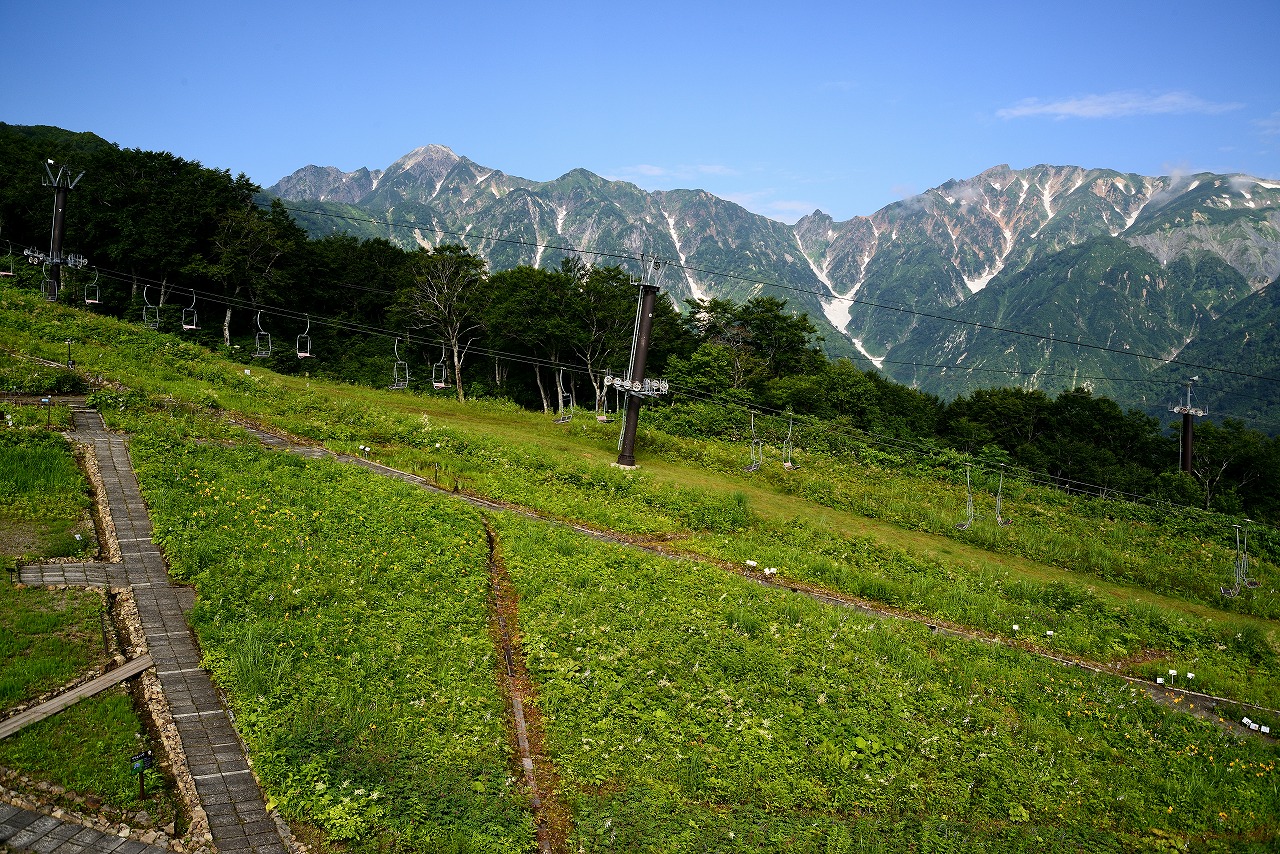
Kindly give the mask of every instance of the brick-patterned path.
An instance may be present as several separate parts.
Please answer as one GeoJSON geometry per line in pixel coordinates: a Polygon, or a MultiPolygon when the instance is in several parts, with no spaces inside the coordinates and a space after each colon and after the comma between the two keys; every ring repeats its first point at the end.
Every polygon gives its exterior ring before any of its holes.
{"type": "Polygon", "coordinates": [[[47,854],[168,854],[167,849],[147,845],[102,832],[89,827],[67,822],[0,802],[0,850],[35,851],[47,854]]]}
{"type": "MultiPolygon", "coordinates": [[[[22,568],[17,579],[32,583],[78,583],[101,586],[102,581],[132,588],[150,655],[177,729],[202,808],[207,814],[214,845],[221,854],[289,854],[273,818],[266,813],[263,797],[249,768],[243,747],[206,671],[200,667],[200,656],[185,616],[191,605],[190,593],[170,583],[165,559],[152,540],[153,531],[123,436],[107,432],[99,412],[85,409],[72,409],[77,441],[93,446],[104,488],[103,514],[110,514],[121,550],[122,564],[75,564],[22,568]],[[85,582],[73,582],[71,578],[83,572],[85,582]],[[50,580],[60,572],[63,580],[50,580]]],[[[24,837],[17,835],[2,844],[17,849],[24,837]]],[[[124,850],[84,847],[84,851],[124,850]]]]}

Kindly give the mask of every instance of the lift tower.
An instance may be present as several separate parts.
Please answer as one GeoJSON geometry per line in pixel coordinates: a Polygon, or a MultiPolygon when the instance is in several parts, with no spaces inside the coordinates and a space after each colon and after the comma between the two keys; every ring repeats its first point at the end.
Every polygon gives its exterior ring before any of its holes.
{"type": "Polygon", "coordinates": [[[1197,375],[1184,382],[1185,390],[1184,402],[1172,407],[1170,411],[1182,415],[1182,424],[1180,470],[1191,475],[1193,460],[1193,417],[1202,417],[1207,414],[1207,410],[1192,405],[1192,385],[1200,379],[1197,375]]]}
{"type": "Polygon", "coordinates": [[[61,269],[63,264],[68,263],[71,259],[63,257],[62,251],[65,226],[65,211],[68,193],[84,175],[83,171],[73,177],[67,166],[59,166],[56,176],[50,167],[55,164],[53,160],[46,160],[45,167],[47,178],[43,185],[54,187],[55,191],[51,244],[48,262],[51,266],[54,296],[62,290],[61,269]]]}
{"type": "Polygon", "coordinates": [[[614,465],[631,470],[636,467],[634,452],[639,411],[643,400],[667,393],[669,386],[665,381],[646,379],[645,375],[655,302],[660,289],[658,281],[664,265],[661,259],[642,256],[643,277],[638,302],[628,374],[623,378],[606,377],[606,382],[626,394],[627,406],[624,423],[619,439],[619,457],[614,465]]]}

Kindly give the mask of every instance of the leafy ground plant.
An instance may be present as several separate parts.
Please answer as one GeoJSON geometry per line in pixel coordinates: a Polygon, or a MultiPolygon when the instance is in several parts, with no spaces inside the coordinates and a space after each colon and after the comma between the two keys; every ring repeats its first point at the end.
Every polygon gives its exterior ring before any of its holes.
{"type": "Polygon", "coordinates": [[[915,850],[939,832],[989,850],[1130,850],[1163,834],[1179,843],[1223,850],[1264,850],[1278,841],[1271,818],[1279,808],[1273,746],[1228,735],[1209,724],[1156,706],[1121,681],[1063,670],[1014,648],[995,648],[930,633],[923,627],[876,621],[758,585],[696,562],[663,560],[625,547],[611,546],[543,524],[505,516],[497,521],[503,559],[518,591],[524,650],[537,685],[550,751],[576,811],[577,843],[585,850],[852,850],[872,839],[883,850],[915,850]]]}
{"type": "MultiPolygon", "coordinates": [[[[88,514],[87,484],[77,467],[66,440],[43,430],[0,430],[0,556],[12,567],[14,561],[85,554],[93,540],[88,514]]],[[[0,586],[0,709],[28,700],[71,680],[104,660],[101,595],[89,592],[16,589],[7,577],[0,586]]]]}
{"type": "Polygon", "coordinates": [[[40,429],[5,429],[0,426],[0,555],[33,559],[87,554],[94,545],[93,528],[88,513],[90,503],[87,483],[78,468],[66,441],[62,436],[40,429]]]}
{"type": "Polygon", "coordinates": [[[124,687],[117,687],[97,696],[83,700],[53,717],[35,724],[0,742],[0,764],[33,776],[83,795],[93,795],[106,804],[123,808],[146,809],[158,825],[175,819],[178,807],[157,771],[148,771],[146,799],[139,799],[139,783],[131,768],[131,756],[152,746],[133,708],[133,701],[124,687]]]}
{"type": "Polygon", "coordinates": [[[415,850],[524,851],[533,837],[528,804],[510,771],[495,653],[487,632],[487,543],[480,516],[459,504],[352,467],[249,448],[198,446],[146,435],[136,437],[131,447],[158,534],[177,576],[195,583],[199,595],[192,619],[204,649],[206,666],[228,692],[257,771],[268,793],[285,815],[319,825],[328,839],[371,852],[395,845],[415,850]]]}
{"type": "Polygon", "coordinates": [[[1117,600],[1099,595],[1086,578],[1034,581],[1019,577],[998,565],[964,566],[918,557],[864,537],[840,536],[821,526],[795,520],[784,525],[759,524],[733,536],[705,534],[676,541],[678,547],[745,566],[747,561],[779,570],[783,578],[806,582],[915,614],[971,628],[1023,645],[1113,665],[1132,675],[1153,679],[1172,667],[1181,673],[1191,670],[1196,676],[1180,685],[1265,705],[1280,701],[1280,660],[1266,636],[1269,622],[1236,615],[1202,616],[1196,610],[1117,600]]]}
{"type": "MultiPolygon", "coordinates": [[[[79,703],[0,742],[0,764],[119,807],[137,805],[137,780],[130,772],[129,757],[147,744],[143,728],[127,690],[118,688],[79,703]]],[[[33,700],[45,692],[60,687],[106,662],[104,603],[101,593],[72,590],[17,589],[8,578],[0,582],[0,709],[33,700]]],[[[88,489],[64,438],[43,430],[0,430],[0,553],[10,561],[87,554],[94,539],[87,515],[88,489]]],[[[175,817],[175,805],[158,774],[151,782],[153,795],[145,807],[163,822],[175,817]]]]}

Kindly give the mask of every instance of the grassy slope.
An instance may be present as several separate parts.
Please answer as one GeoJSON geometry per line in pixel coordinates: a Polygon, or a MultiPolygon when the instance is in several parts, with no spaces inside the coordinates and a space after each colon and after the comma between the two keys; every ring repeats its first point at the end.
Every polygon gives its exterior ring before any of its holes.
{"type": "MultiPolygon", "coordinates": [[[[39,429],[0,431],[0,551],[0,558],[30,560],[71,555],[87,556],[93,544],[93,527],[87,516],[88,488],[63,437],[39,429]]],[[[128,757],[147,741],[127,690],[118,688],[81,702],[51,719],[35,724],[0,743],[0,764],[84,794],[95,795],[106,803],[122,807],[137,803],[137,780],[130,772],[128,757]]],[[[0,709],[31,700],[76,678],[105,661],[102,634],[102,597],[97,593],[73,590],[16,589],[7,577],[0,584],[0,709]]],[[[175,806],[168,794],[148,801],[148,809],[163,821],[173,817],[175,806]]]]}
{"type": "Polygon", "coordinates": [[[286,815],[318,824],[330,838],[370,852],[397,845],[424,850],[520,851],[531,834],[525,804],[508,774],[502,700],[496,685],[496,658],[486,630],[486,540],[480,517],[465,506],[333,462],[310,462],[252,447],[195,446],[153,434],[136,436],[131,448],[161,541],[177,576],[194,582],[200,597],[192,616],[208,667],[218,683],[227,688],[259,777],[286,815]]]}
{"type": "MultiPolygon", "coordinates": [[[[1238,672],[1220,675],[1221,682],[1244,696],[1257,696],[1250,684],[1262,683],[1262,700],[1274,703],[1274,622],[1210,607],[1180,586],[1179,568],[1153,582],[1165,592],[1154,599],[1133,583],[1106,581],[1030,560],[1013,548],[992,539],[988,551],[943,535],[925,513],[906,528],[863,516],[848,506],[820,506],[800,499],[787,484],[765,478],[745,479],[732,468],[733,449],[711,443],[685,442],[650,433],[644,442],[645,466],[641,474],[628,476],[606,468],[613,456],[608,429],[590,425],[584,431],[576,422],[568,432],[550,427],[543,418],[490,404],[460,406],[447,400],[415,398],[346,387],[336,387],[271,376],[244,376],[240,367],[221,364],[187,345],[111,323],[41,306],[11,304],[9,313],[0,304],[0,344],[37,350],[54,348],[71,326],[112,346],[85,347],[80,361],[92,370],[146,389],[151,395],[171,394],[179,399],[234,408],[299,434],[325,441],[336,449],[352,451],[358,443],[375,443],[380,457],[433,476],[436,462],[443,466],[443,480],[459,479],[467,487],[538,508],[554,515],[578,518],[646,535],[688,538],[688,546],[727,558],[742,558],[741,548],[778,548],[780,555],[792,555],[787,572],[831,575],[818,579],[839,587],[841,576],[819,566],[823,540],[849,552],[825,556],[838,570],[882,577],[887,596],[895,596],[895,572],[914,574],[943,573],[928,588],[945,591],[958,590],[965,594],[955,601],[906,601],[906,606],[927,613],[932,609],[955,610],[976,618],[975,604],[985,602],[977,592],[964,593],[965,577],[995,572],[1016,594],[995,600],[1039,607],[1086,630],[1096,629],[1109,644],[1117,621],[1123,622],[1130,599],[1145,595],[1160,620],[1154,625],[1137,621],[1128,627],[1139,641],[1169,636],[1193,652],[1207,653],[1213,636],[1239,628],[1241,636],[1248,634],[1251,647],[1238,651],[1222,650],[1247,662],[1252,653],[1258,660],[1238,672]],[[1045,593],[1065,592],[1063,601],[1046,600],[1045,593]],[[1104,608],[1080,595],[1088,591],[1104,608]],[[1116,614],[1101,613],[1114,607],[1116,614]]],[[[1029,748],[1031,736],[1055,743],[1072,765],[1107,788],[1105,768],[1130,759],[1145,766],[1137,785],[1144,806],[1132,810],[1112,804],[1105,811],[1090,799],[1095,795],[1074,789],[1077,800],[1060,821],[1078,823],[1085,836],[1059,839],[1065,847],[1093,845],[1097,838],[1121,844],[1153,815],[1153,805],[1185,811],[1186,815],[1165,825],[1171,832],[1193,838],[1203,845],[1243,845],[1266,825],[1258,825],[1259,810],[1275,811],[1274,750],[1253,744],[1242,745],[1183,716],[1163,711],[1137,699],[1143,738],[1151,742],[1140,751],[1093,732],[1088,743],[1065,737],[1071,725],[1064,721],[1083,698],[1072,698],[1075,690],[1129,693],[1112,682],[1072,676],[1061,691],[1052,691],[1043,711],[1030,716],[1032,723],[1006,730],[1004,785],[1017,785],[1021,777],[1012,754],[1029,748]],[[1217,757],[1225,751],[1242,751],[1229,772],[1199,755],[1200,747],[1213,742],[1217,757]],[[1234,791],[1220,782],[1239,769],[1239,762],[1248,762],[1255,777],[1234,791]],[[1166,781],[1180,775],[1191,781],[1177,787],[1166,781]],[[1216,804],[1225,817],[1217,817],[1209,807],[1216,804]]],[[[793,804],[756,803],[741,785],[708,799],[698,783],[686,791],[649,796],[647,780],[636,780],[621,771],[610,771],[603,782],[591,776],[596,759],[578,757],[570,741],[582,737],[581,727],[571,719],[565,732],[553,736],[554,759],[570,768],[583,842],[591,838],[593,847],[607,846],[616,825],[609,826],[605,817],[630,810],[632,824],[671,807],[680,824],[710,822],[743,804],[749,814],[773,816],[755,823],[768,840],[777,840],[779,832],[791,839],[811,807],[793,804]],[[770,830],[770,821],[792,829],[770,830]]],[[[1020,687],[996,692],[1011,709],[1029,701],[1048,674],[1044,665],[1013,650],[997,653],[962,642],[947,640],[945,654],[936,641],[909,627],[888,627],[892,647],[914,664],[896,678],[897,689],[950,685],[952,667],[985,677],[1008,671],[1007,681],[1020,687]],[[982,664],[993,656],[999,660],[994,664],[982,664]]],[[[1029,820],[1035,828],[1054,823],[1055,812],[1037,783],[1027,802],[1006,803],[995,795],[961,813],[960,833],[971,833],[986,822],[986,838],[999,847],[1018,847],[1035,841],[1019,829],[1029,820]]],[[[802,615],[792,623],[804,628],[806,614],[819,630],[834,615],[786,595],[773,593],[743,603],[736,616],[700,611],[712,617],[706,628],[713,645],[736,642],[729,633],[757,633],[778,621],[769,615],[780,609],[802,615]]],[[[1124,550],[1132,550],[1145,567],[1159,569],[1162,552],[1145,548],[1152,540],[1184,544],[1217,560],[1226,552],[1222,546],[1177,526],[1154,524],[1152,532],[1111,544],[1106,537],[1094,545],[1117,566],[1125,567],[1124,550]]],[[[183,432],[232,439],[237,432],[199,417],[180,416],[171,419],[148,412],[140,398],[121,396],[114,419],[133,430],[153,433],[158,429],[180,436],[183,432]]],[[[1026,502],[1040,501],[1046,521],[1035,523],[1050,531],[1086,530],[1098,520],[1098,510],[1055,496],[1039,497],[1030,491],[1020,496],[1026,502]],[[1056,515],[1066,520],[1055,528],[1051,517],[1056,515]]],[[[915,777],[927,797],[934,794],[935,778],[943,766],[955,769],[962,779],[983,769],[974,756],[962,755],[943,761],[940,755],[915,777]]],[[[587,558],[576,558],[561,572],[553,561],[540,568],[532,565],[516,566],[536,581],[534,589],[542,583],[555,590],[583,576],[579,564],[587,558]]],[[[925,812],[898,811],[894,821],[908,825],[901,840],[923,842],[939,831],[937,810],[921,807],[925,812]]],[[[907,489],[934,492],[941,498],[931,506],[944,506],[955,485],[927,474],[904,476],[907,489]]],[[[852,839],[861,831],[857,805],[822,832],[824,840],[852,839]],[[843,832],[834,825],[848,824],[843,832]]],[[[535,636],[539,619],[555,622],[554,609],[531,596],[527,604],[535,636]]],[[[555,705],[556,678],[543,666],[541,683],[552,717],[565,707],[555,705]]],[[[737,597],[740,583],[700,567],[692,571],[737,597]]],[[[888,708],[879,707],[868,723],[882,730],[893,719],[893,695],[883,695],[888,708]]],[[[604,616],[592,616],[602,604],[586,600],[576,607],[587,625],[604,624],[604,616]]],[[[856,739],[852,746],[833,743],[827,759],[840,767],[844,756],[858,751],[856,739]]],[[[754,677],[759,685],[768,686],[779,677],[778,665],[769,664],[754,677]]],[[[201,553],[183,541],[174,541],[170,552],[180,564],[186,555],[201,553]]],[[[245,499],[258,502],[267,485],[250,478],[245,499]]],[[[339,514],[349,511],[350,496],[317,509],[339,514]]],[[[650,670],[627,664],[623,679],[630,685],[650,670]]],[[[795,662],[813,663],[807,640],[793,653],[795,662]]],[[[213,604],[201,619],[207,626],[218,621],[223,604],[213,604]]],[[[788,753],[765,753],[761,761],[789,764],[788,753]]],[[[639,827],[629,847],[646,847],[647,829],[639,827]]],[[[880,468],[867,481],[893,482],[891,470],[880,468]]],[[[811,698],[798,703],[800,717],[817,712],[811,698]]],[[[159,490],[169,469],[150,477],[148,489],[159,490]]],[[[227,666],[222,673],[234,690],[238,681],[246,681],[227,666]]],[[[668,626],[654,644],[667,644],[678,630],[668,626]]],[[[576,555],[586,547],[569,543],[561,546],[564,555],[576,555]]],[[[168,517],[189,524],[192,507],[168,517]]],[[[536,542],[556,539],[546,532],[523,536],[536,542]]],[[[810,491],[831,483],[829,472],[826,482],[814,474],[810,491]]],[[[637,689],[631,698],[639,702],[650,696],[647,689],[637,689]]],[[[1118,529],[1132,523],[1115,518],[1107,524],[1118,529]]],[[[243,523],[226,522],[229,531],[243,531],[243,523]]],[[[915,754],[921,747],[903,742],[903,750],[915,754]]],[[[862,680],[845,682],[856,695],[862,680]]],[[[640,659],[644,648],[625,649],[640,659]]],[[[263,457],[251,467],[270,467],[263,457]]],[[[603,607],[619,604],[605,595],[603,607]]],[[[642,602],[632,597],[629,604],[639,608],[642,602]]],[[[897,746],[887,735],[879,741],[897,746]]],[[[911,508],[890,508],[899,515],[911,508]]],[[[232,608],[221,619],[226,620],[236,611],[232,608]]],[[[1094,644],[1076,639],[1065,643],[1094,644]]],[[[831,472],[845,474],[834,464],[831,472]]],[[[589,578],[580,587],[590,589],[589,578]]],[[[876,691],[888,690],[878,682],[876,691]]],[[[745,833],[746,825],[733,825],[745,833]]]]}
{"type": "Polygon", "coordinates": [[[519,592],[524,649],[537,682],[550,746],[578,819],[577,843],[587,850],[841,850],[871,838],[885,850],[907,850],[930,841],[1006,850],[1132,850],[1166,833],[1193,838],[1203,847],[1243,848],[1256,838],[1275,841],[1268,820],[1280,807],[1274,780],[1275,749],[1226,735],[1211,725],[1156,708],[1137,690],[1108,678],[1067,671],[1024,652],[933,635],[921,626],[880,621],[822,606],[692,562],[676,563],[513,517],[499,520],[503,557],[519,592]]]}

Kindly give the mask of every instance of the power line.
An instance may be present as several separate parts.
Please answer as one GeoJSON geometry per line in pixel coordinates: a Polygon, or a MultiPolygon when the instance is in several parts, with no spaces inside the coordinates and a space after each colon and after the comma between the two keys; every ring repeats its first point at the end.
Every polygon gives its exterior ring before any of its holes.
{"type": "Polygon", "coordinates": [[[1032,375],[1049,377],[1136,383],[1151,383],[1175,385],[1181,385],[1177,380],[1161,380],[1149,378],[1128,378],[1060,373],[1047,373],[1039,371],[1022,370],[1007,368],[992,368],[970,367],[957,364],[923,363],[901,360],[881,359],[879,362],[907,366],[949,369],[959,371],[997,373],[1012,375],[1032,375]]]}
{"type": "MultiPolygon", "coordinates": [[[[125,272],[95,268],[107,277],[127,284],[140,283],[196,294],[209,301],[231,307],[254,311],[260,310],[277,316],[303,320],[310,316],[320,325],[357,333],[383,337],[389,340],[400,337],[410,340],[413,335],[408,331],[397,331],[348,320],[326,318],[306,312],[280,306],[262,305],[252,298],[236,297],[188,286],[176,287],[167,281],[125,272]]],[[[884,360],[899,365],[997,373],[1013,375],[1038,373],[1011,369],[969,367],[936,363],[921,363],[902,360],[884,360]]],[[[1141,379],[1065,374],[1044,374],[1050,376],[1105,380],[1117,382],[1143,382],[1177,384],[1172,380],[1141,379]]],[[[395,292],[344,282],[335,286],[394,297],[395,292]]],[[[501,358],[515,358],[515,354],[475,347],[471,352],[501,358]]],[[[530,356],[539,366],[557,369],[569,369],[566,364],[530,356]]],[[[1219,394],[1232,395],[1269,403],[1268,399],[1229,390],[1217,390],[1219,394]]],[[[1276,422],[1245,416],[1234,416],[1244,421],[1275,426],[1276,422]]],[[[421,340],[434,346],[441,346],[446,342],[421,340]]]]}
{"type": "MultiPolygon", "coordinates": [[[[1202,370],[1210,370],[1280,384],[1280,377],[1272,377],[1226,368],[1165,358],[1124,348],[1075,340],[953,317],[892,304],[882,303],[853,296],[825,294],[778,282],[753,278],[734,273],[692,266],[682,262],[668,261],[669,265],[687,272],[727,279],[755,285],[793,292],[820,299],[829,299],[966,326],[1121,355],[1148,359],[1164,365],[1173,365],[1202,370]]],[[[369,223],[380,223],[391,228],[429,228],[433,232],[471,241],[506,243],[532,248],[635,261],[641,260],[632,254],[589,250],[471,232],[458,232],[437,226],[369,217],[369,223]]],[[[285,210],[362,223],[365,218],[281,204],[285,210]]]]}
{"type": "MultiPolygon", "coordinates": [[[[938,363],[922,363],[905,360],[886,359],[881,362],[905,366],[948,369],[957,371],[995,373],[1013,376],[1026,374],[1085,380],[1093,379],[1112,382],[1167,384],[1177,384],[1172,380],[1161,380],[1153,378],[1126,378],[1105,376],[1066,374],[1045,374],[1035,371],[1021,371],[1016,369],[971,367],[938,363]]],[[[301,320],[306,318],[309,313],[276,306],[262,307],[254,300],[238,299],[192,287],[180,287],[176,290],[198,294],[209,300],[251,310],[261,309],[276,315],[290,317],[301,320]]],[[[330,320],[327,324],[350,331],[378,335],[390,338],[396,337],[397,333],[349,321],[330,320]]],[[[127,282],[143,282],[166,288],[175,288],[171,283],[116,271],[105,271],[109,278],[127,282]]],[[[540,246],[568,252],[580,251],[569,247],[560,247],[549,244],[537,244],[523,240],[494,237],[486,239],[516,243],[526,246],[540,246]]],[[[344,282],[336,286],[387,296],[394,296],[396,292],[344,282]]],[[[1223,389],[1216,389],[1217,394],[1236,396],[1270,404],[1271,400],[1242,392],[1223,389]]],[[[638,260],[631,256],[614,253],[586,252],[604,257],[638,260]]],[[[1274,426],[1276,422],[1245,416],[1237,416],[1242,420],[1274,426]]],[[[1206,370],[1217,370],[1270,381],[1268,377],[1206,367],[1206,370]]],[[[354,217],[318,212],[314,213],[355,221],[363,221],[354,217]]],[[[399,225],[388,220],[383,221],[389,225],[399,225]]],[[[408,338],[410,333],[406,332],[399,335],[408,338]]],[[[459,234],[438,229],[442,233],[459,234]]],[[[725,274],[733,278],[743,278],[725,274]]],[[[1215,391],[1210,386],[1206,390],[1215,391]]]]}
{"type": "MultiPolygon", "coordinates": [[[[673,384],[671,389],[694,401],[738,409],[745,414],[752,412],[770,417],[793,418],[799,423],[807,422],[818,432],[839,437],[856,439],[864,443],[901,453],[908,453],[928,458],[949,450],[962,453],[953,449],[885,436],[857,428],[855,434],[816,416],[799,414],[765,406],[749,405],[722,398],[713,398],[693,389],[673,384]]],[[[1201,508],[1102,485],[1037,471],[1023,466],[1009,465],[1003,471],[1031,484],[1087,494],[1104,499],[1118,499],[1159,509],[1171,509],[1190,514],[1209,512],[1201,508]]],[[[971,465],[979,471],[994,475],[1001,470],[979,462],[970,454],[964,454],[975,461],[971,465]]],[[[1273,530],[1274,526],[1256,520],[1253,524],[1273,530]]]]}
{"type": "MultiPolygon", "coordinates": [[[[816,416],[792,413],[760,405],[748,405],[722,398],[713,398],[689,387],[672,384],[671,388],[691,400],[779,417],[792,418],[815,425],[820,432],[848,438],[856,438],[865,443],[894,451],[932,457],[949,449],[855,428],[857,435],[816,416]]],[[[381,327],[319,316],[280,307],[260,305],[253,300],[209,292],[194,288],[184,287],[177,290],[197,294],[214,303],[301,320],[309,317],[315,324],[387,339],[411,339],[410,334],[381,327]]],[[[1022,466],[1008,468],[1026,482],[1058,489],[1065,488],[1103,498],[1115,498],[1156,507],[1170,507],[1186,512],[1202,512],[1200,509],[1110,487],[1036,471],[1022,466]]],[[[470,351],[476,354],[535,367],[543,367],[575,374],[594,375],[583,366],[526,354],[512,353],[478,346],[470,351]]],[[[151,284],[161,284],[156,280],[116,271],[99,269],[100,273],[121,282],[141,281],[151,284]]],[[[980,470],[994,475],[996,469],[977,462],[971,464],[980,470]]],[[[442,345],[446,342],[422,339],[422,343],[432,346],[442,345]]]]}

